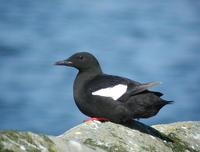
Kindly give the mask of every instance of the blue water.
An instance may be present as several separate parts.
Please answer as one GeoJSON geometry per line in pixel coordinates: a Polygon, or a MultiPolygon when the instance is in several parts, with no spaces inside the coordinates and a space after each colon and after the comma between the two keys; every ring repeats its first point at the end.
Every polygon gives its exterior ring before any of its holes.
{"type": "Polygon", "coordinates": [[[58,60],[63,59],[78,51],[89,51],[97,56],[105,73],[119,75],[133,79],[141,82],[158,81],[162,81],[163,85],[151,89],[165,93],[164,98],[168,100],[174,100],[175,104],[164,107],[157,116],[149,119],[142,119],[141,121],[147,124],[167,123],[186,120],[200,120],[200,91],[199,87],[200,81],[200,1],[194,0],[167,0],[169,1],[155,0],[150,2],[141,0],[125,0],[121,1],[111,0],[80,0],[76,1],[72,0],[61,0],[57,1],[53,0],[19,0],[0,0],[0,129],[13,129],[58,135],[70,128],[82,122],[86,118],[77,108],[73,100],[72,89],[74,79],[77,73],[75,69],[53,66],[53,63],[58,60]]]}

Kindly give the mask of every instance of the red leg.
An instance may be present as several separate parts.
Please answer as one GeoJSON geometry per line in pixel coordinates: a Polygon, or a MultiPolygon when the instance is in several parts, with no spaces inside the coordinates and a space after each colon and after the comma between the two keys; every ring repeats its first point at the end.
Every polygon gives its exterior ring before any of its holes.
{"type": "Polygon", "coordinates": [[[92,120],[101,121],[109,121],[111,120],[107,118],[97,117],[92,117],[90,118],[89,118],[83,121],[83,122],[94,121],[92,120]]]}

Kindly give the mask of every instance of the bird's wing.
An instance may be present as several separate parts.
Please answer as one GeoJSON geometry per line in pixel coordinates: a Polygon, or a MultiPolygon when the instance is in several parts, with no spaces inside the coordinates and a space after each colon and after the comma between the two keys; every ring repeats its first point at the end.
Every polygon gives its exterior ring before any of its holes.
{"type": "MultiPolygon", "coordinates": [[[[149,82],[147,83],[139,84],[135,86],[131,83],[129,88],[126,93],[121,96],[118,100],[121,101],[125,101],[131,96],[138,94],[147,90],[148,88],[162,84],[159,82],[149,82]]],[[[159,94],[160,97],[162,94],[158,92],[155,92],[156,95],[156,93],[159,94]]],[[[154,93],[153,91],[152,93],[154,93]]]]}
{"type": "Polygon", "coordinates": [[[87,84],[87,88],[89,88],[90,94],[95,96],[108,97],[112,98],[113,100],[117,100],[122,102],[126,101],[129,97],[140,93],[146,90],[150,87],[152,87],[160,84],[160,82],[154,82],[144,83],[142,84],[138,82],[125,78],[117,76],[109,75],[104,75],[106,74],[97,76],[87,84]]]}
{"type": "Polygon", "coordinates": [[[103,75],[96,76],[93,80],[89,81],[87,85],[87,88],[89,88],[90,94],[95,96],[110,97],[115,100],[119,99],[122,96],[129,90],[129,86],[131,83],[131,87],[137,86],[141,83],[134,81],[130,80],[126,78],[120,77],[119,76],[107,75],[103,74],[103,75]]]}

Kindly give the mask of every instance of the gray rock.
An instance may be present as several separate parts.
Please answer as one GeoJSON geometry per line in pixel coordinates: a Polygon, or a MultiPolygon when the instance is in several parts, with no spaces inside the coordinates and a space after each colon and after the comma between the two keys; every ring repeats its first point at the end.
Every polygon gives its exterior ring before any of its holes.
{"type": "Polygon", "coordinates": [[[30,132],[9,131],[1,131],[0,134],[0,152],[39,152],[55,152],[57,149],[55,144],[50,140],[48,136],[35,134],[30,132]]]}
{"type": "Polygon", "coordinates": [[[59,136],[52,136],[40,135],[28,132],[10,131],[0,131],[0,151],[11,152],[23,152],[27,151],[42,152],[150,152],[196,152],[200,151],[200,122],[177,122],[177,123],[157,125],[150,127],[139,122],[135,121],[131,123],[125,125],[115,124],[110,122],[106,122],[102,123],[98,121],[89,121],[73,128],[69,130],[63,134],[59,136]]]}

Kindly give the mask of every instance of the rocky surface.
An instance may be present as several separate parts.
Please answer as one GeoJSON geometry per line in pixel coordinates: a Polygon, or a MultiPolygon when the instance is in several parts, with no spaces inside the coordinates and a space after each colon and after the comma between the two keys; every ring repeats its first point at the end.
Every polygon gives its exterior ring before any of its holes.
{"type": "Polygon", "coordinates": [[[132,123],[124,125],[116,124],[109,122],[90,121],[79,125],[69,130],[63,134],[59,136],[51,136],[35,134],[30,132],[8,131],[0,131],[0,151],[11,152],[77,152],[146,152],[185,152],[200,152],[200,122],[180,122],[169,124],[156,125],[151,127],[136,121],[133,121],[132,123]]]}

